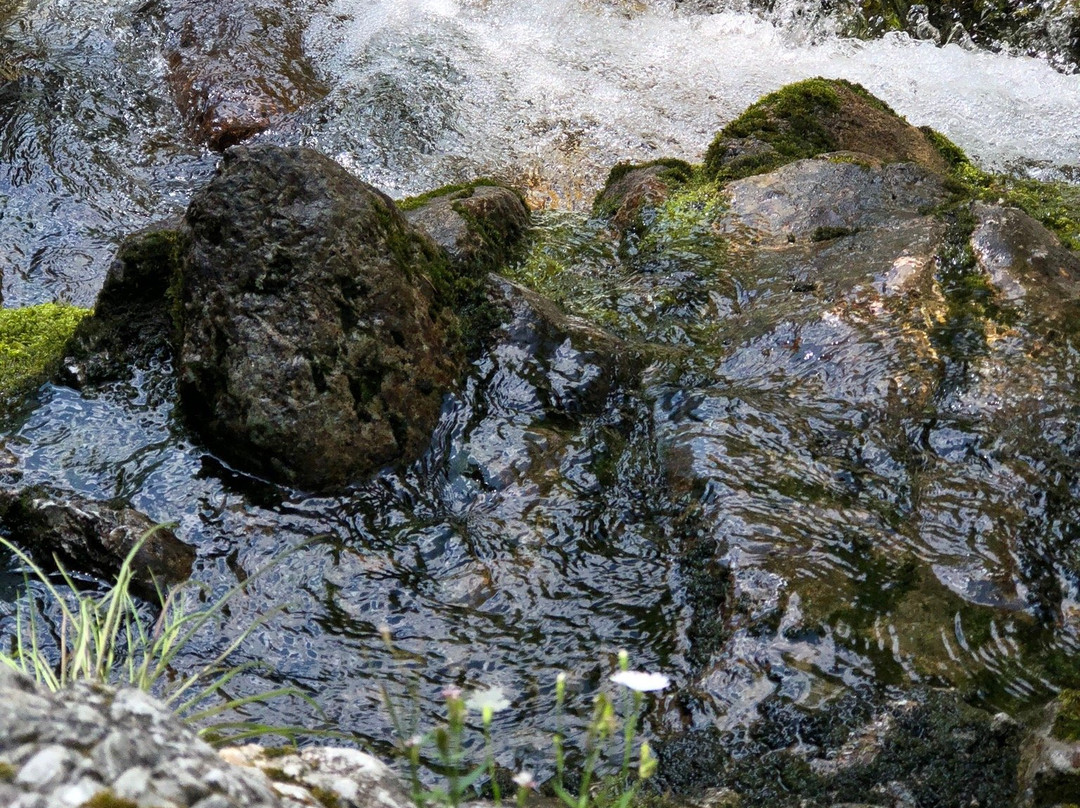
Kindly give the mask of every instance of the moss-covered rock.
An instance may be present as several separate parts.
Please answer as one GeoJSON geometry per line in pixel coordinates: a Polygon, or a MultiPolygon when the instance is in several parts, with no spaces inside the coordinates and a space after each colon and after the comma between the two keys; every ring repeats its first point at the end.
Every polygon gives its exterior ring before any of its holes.
{"type": "Polygon", "coordinates": [[[212,448],[237,466],[307,490],[335,490],[394,462],[415,460],[427,447],[446,391],[454,384],[464,364],[455,299],[444,294],[451,266],[443,250],[404,218],[391,199],[355,178],[327,157],[307,149],[256,146],[230,149],[215,180],[193,197],[185,218],[190,233],[178,294],[183,309],[178,381],[184,414],[212,448]]]}
{"type": "Polygon", "coordinates": [[[713,181],[729,180],[774,169],[788,162],[829,152],[848,151],[863,153],[884,162],[914,162],[932,171],[943,172],[948,166],[927,135],[911,125],[859,85],[843,80],[815,78],[788,85],[756,102],[718,134],[706,152],[702,173],[705,179],[713,181]],[[750,141],[755,145],[751,152],[739,152],[735,140],[750,141]]]}
{"type": "Polygon", "coordinates": [[[136,365],[146,365],[155,359],[171,357],[176,328],[174,307],[169,300],[169,288],[176,284],[184,243],[179,220],[156,225],[127,237],[120,246],[98,295],[93,314],[80,322],[65,350],[63,377],[66,382],[78,385],[101,382],[122,377],[136,365]]]}
{"type": "Polygon", "coordinates": [[[642,214],[646,209],[653,208],[662,203],[673,190],[691,180],[694,172],[692,166],[684,161],[675,159],[661,159],[643,164],[617,163],[610,171],[603,188],[595,199],[592,209],[592,216],[605,219],[618,231],[625,232],[643,227],[642,214]]]}
{"type": "Polygon", "coordinates": [[[169,528],[158,526],[146,516],[122,502],[104,502],[92,501],[68,492],[60,492],[41,486],[31,486],[26,488],[0,491],[0,527],[11,540],[27,550],[45,568],[52,568],[58,558],[66,569],[114,580],[127,555],[139,544],[132,563],[134,589],[152,598],[159,587],[180,583],[190,576],[195,557],[195,549],[179,539],[169,528]]]}
{"type": "Polygon", "coordinates": [[[500,320],[499,313],[488,301],[487,274],[493,272],[501,272],[523,252],[531,220],[530,212],[520,194],[509,188],[483,179],[471,184],[450,186],[403,201],[401,209],[409,222],[429,235],[445,252],[449,259],[448,271],[433,276],[439,298],[449,303],[460,319],[466,352],[471,356],[476,355],[500,320]]]}
{"type": "Polygon", "coordinates": [[[59,303],[49,303],[18,309],[0,309],[0,399],[10,400],[18,394],[46,379],[57,369],[64,354],[65,345],[78,325],[90,312],[86,309],[59,303]]]}

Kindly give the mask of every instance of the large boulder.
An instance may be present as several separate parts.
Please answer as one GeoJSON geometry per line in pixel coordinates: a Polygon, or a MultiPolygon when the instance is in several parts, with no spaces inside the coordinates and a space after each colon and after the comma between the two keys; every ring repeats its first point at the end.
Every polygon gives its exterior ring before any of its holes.
{"type": "Polygon", "coordinates": [[[179,351],[179,393],[188,420],[227,462],[307,490],[335,490],[388,464],[417,458],[427,446],[445,393],[461,370],[457,320],[445,295],[453,286],[447,258],[438,246],[408,223],[388,197],[357,179],[327,157],[305,148],[236,147],[225,154],[218,176],[193,198],[187,213],[188,243],[179,292],[182,329],[179,351]]]}

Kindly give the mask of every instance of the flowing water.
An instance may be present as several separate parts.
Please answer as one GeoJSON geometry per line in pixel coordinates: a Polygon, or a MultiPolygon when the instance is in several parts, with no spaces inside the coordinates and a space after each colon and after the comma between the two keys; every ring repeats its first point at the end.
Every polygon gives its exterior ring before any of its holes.
{"type": "MultiPolygon", "coordinates": [[[[716,130],[763,93],[818,74],[858,80],[915,124],[934,126],[988,168],[1069,179],[1080,171],[1080,75],[1055,71],[1044,61],[934,45],[896,34],[868,43],[841,39],[825,21],[736,11],[690,12],[673,5],[555,0],[337,0],[287,7],[305,23],[304,48],[329,93],[274,125],[260,139],[313,146],[396,197],[484,174],[525,186],[539,217],[545,247],[518,274],[542,285],[545,261],[566,270],[560,289],[567,305],[587,315],[604,314],[619,333],[671,348],[671,356],[650,366],[643,385],[614,390],[600,408],[587,402],[597,369],[561,346],[524,347],[505,340],[476,362],[461,390],[447,400],[429,454],[405,471],[387,472],[344,497],[304,499],[223,467],[186,434],[173,415],[167,369],[149,368],[93,396],[50,384],[5,427],[25,482],[44,482],[96,498],[122,497],[199,548],[197,579],[219,594],[272,559],[280,560],[222,615],[219,629],[178,663],[191,666],[263,615],[281,609],[242,646],[236,660],[267,664],[235,685],[239,694],[285,682],[311,692],[324,715],[300,703],[256,717],[343,728],[380,745],[393,737],[379,688],[431,715],[443,685],[501,685],[513,699],[499,755],[506,766],[547,748],[554,674],[567,669],[578,709],[612,669],[617,649],[628,648],[639,665],[671,673],[678,689],[652,712],[653,731],[744,726],[769,697],[813,706],[850,687],[945,682],[971,687],[994,708],[1042,703],[1075,671],[1078,618],[1073,542],[1080,498],[1076,343],[1035,359],[1008,355],[986,370],[1006,377],[1022,368],[1040,394],[1021,406],[994,398],[1002,417],[978,420],[996,394],[992,384],[941,393],[934,418],[900,398],[877,410],[868,405],[907,360],[903,329],[870,335],[827,320],[788,334],[750,323],[742,336],[700,329],[701,311],[732,312],[751,289],[776,279],[741,277],[697,241],[671,235],[678,259],[622,258],[582,215],[612,163],[669,156],[698,160],[716,130]],[[710,566],[688,562],[701,547],[733,576],[745,624],[705,647],[701,625],[710,566]],[[390,626],[397,650],[384,648],[380,627],[390,626]]],[[[161,25],[153,6],[31,0],[0,20],[0,39],[16,77],[0,86],[0,262],[6,306],[58,299],[91,304],[119,237],[153,220],[182,212],[187,197],[212,171],[217,157],[191,146],[166,87],[161,25]]]]}

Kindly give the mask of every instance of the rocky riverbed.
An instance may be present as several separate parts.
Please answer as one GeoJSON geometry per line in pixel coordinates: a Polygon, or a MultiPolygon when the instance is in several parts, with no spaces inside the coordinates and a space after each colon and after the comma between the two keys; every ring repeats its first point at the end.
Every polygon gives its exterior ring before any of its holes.
{"type": "MultiPolygon", "coordinates": [[[[519,745],[543,722],[544,671],[575,668],[575,699],[595,693],[611,663],[585,657],[587,642],[527,673],[504,658],[473,668],[473,655],[504,646],[495,631],[508,610],[519,625],[504,635],[513,654],[529,655],[581,631],[627,647],[675,675],[675,690],[651,709],[645,729],[660,747],[659,785],[684,799],[707,794],[744,805],[1066,805],[1075,784],[1076,591],[1076,350],[1080,277],[1071,189],[983,173],[940,133],[913,127],[857,84],[813,78],[764,97],[718,133],[699,167],[675,159],[615,166],[588,219],[531,218],[517,193],[484,180],[397,203],[309,149],[235,146],[182,218],[133,235],[118,253],[93,315],[81,320],[51,366],[69,389],[50,387],[37,413],[75,397],[123,412],[118,392],[145,389],[187,443],[153,461],[168,468],[195,451],[208,478],[239,506],[216,512],[245,536],[270,516],[268,538],[319,531],[251,587],[236,624],[283,589],[306,594],[244,643],[274,649],[296,618],[334,627],[301,663],[281,654],[274,674],[298,686],[321,669],[318,698],[340,731],[369,726],[354,697],[371,661],[344,663],[334,632],[390,631],[405,653],[432,653],[420,613],[376,581],[416,567],[416,538],[433,535],[459,555],[452,575],[429,569],[449,626],[483,618],[485,631],[469,635],[459,662],[410,667],[409,676],[538,692],[518,703],[524,722],[499,743],[498,759],[511,770],[531,761],[519,745]],[[540,631],[556,614],[583,615],[565,632],[540,631]],[[398,546],[381,562],[372,550],[390,531],[398,546]]],[[[115,502],[94,504],[34,486],[42,457],[26,440],[34,415],[11,443],[3,526],[46,565],[53,540],[74,570],[106,577],[145,518],[115,502]]],[[[93,749],[40,732],[34,718],[142,697],[87,689],[49,700],[12,677],[9,719],[22,728],[2,750],[12,787],[88,801],[92,789],[128,790],[131,766],[101,775],[93,749]]],[[[156,549],[174,580],[216,552],[190,521],[156,549]]],[[[249,804],[228,789],[181,797],[164,770],[152,790],[169,804],[249,804]]],[[[220,774],[256,789],[270,805],[282,792],[247,774],[220,774]]],[[[235,546],[225,548],[234,574],[245,574],[235,546]]],[[[196,664],[196,642],[178,664],[196,664]]],[[[406,686],[391,666],[387,687],[406,686]]]]}

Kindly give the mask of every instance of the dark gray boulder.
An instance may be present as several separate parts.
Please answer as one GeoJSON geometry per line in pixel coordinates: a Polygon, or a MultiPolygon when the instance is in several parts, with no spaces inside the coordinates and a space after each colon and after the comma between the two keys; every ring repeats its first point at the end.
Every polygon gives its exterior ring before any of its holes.
{"type": "Polygon", "coordinates": [[[133,560],[134,588],[143,594],[154,595],[157,585],[166,586],[182,582],[190,576],[195,557],[195,549],[182,541],[168,528],[158,526],[146,516],[122,503],[91,501],[71,493],[58,493],[42,486],[31,486],[21,489],[0,491],[0,525],[11,540],[29,552],[41,566],[52,567],[54,555],[68,569],[89,573],[112,581],[126,557],[138,543],[142,543],[133,560]]]}
{"type": "Polygon", "coordinates": [[[335,490],[394,462],[414,460],[427,447],[444,395],[462,369],[458,322],[452,310],[453,279],[445,253],[430,238],[410,225],[387,196],[358,180],[328,158],[312,150],[266,146],[236,147],[225,154],[218,176],[191,200],[186,219],[188,244],[179,292],[182,326],[178,361],[181,404],[189,421],[219,456],[242,468],[306,490],[335,490]]]}

